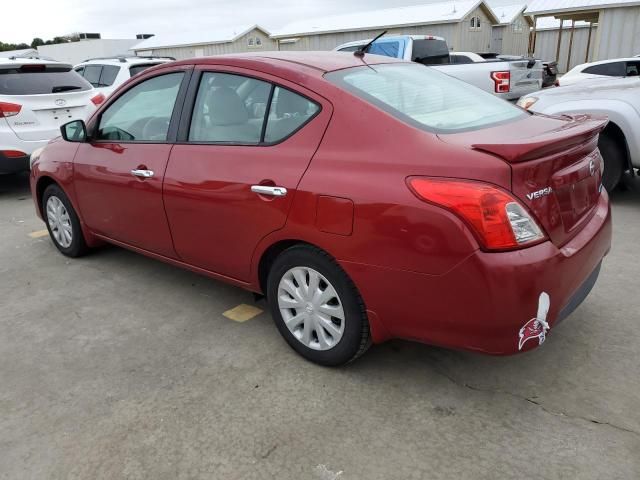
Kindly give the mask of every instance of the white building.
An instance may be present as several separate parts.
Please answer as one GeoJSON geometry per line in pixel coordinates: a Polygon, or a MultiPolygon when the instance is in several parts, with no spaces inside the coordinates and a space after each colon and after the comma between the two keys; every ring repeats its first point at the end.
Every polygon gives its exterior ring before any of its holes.
{"type": "Polygon", "coordinates": [[[531,17],[525,16],[524,12],[526,8],[526,3],[518,3],[518,4],[495,6],[490,5],[498,20],[498,23],[494,24],[492,30],[492,35],[491,52],[512,55],[526,55],[528,51],[530,29],[533,23],[531,17]]]}
{"type": "Polygon", "coordinates": [[[130,54],[129,49],[141,40],[136,39],[89,39],[72,42],[50,45],[38,46],[38,52],[39,54],[61,62],[69,63],[73,65],[77,64],[89,58],[109,57],[113,56],[130,54]]]}

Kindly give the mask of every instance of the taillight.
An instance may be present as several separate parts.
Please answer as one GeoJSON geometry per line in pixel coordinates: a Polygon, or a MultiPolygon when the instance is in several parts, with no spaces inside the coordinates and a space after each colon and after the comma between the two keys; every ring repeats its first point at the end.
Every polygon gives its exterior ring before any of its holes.
{"type": "Polygon", "coordinates": [[[0,118],[5,118],[17,115],[20,113],[22,106],[18,104],[9,103],[5,102],[0,102],[0,118]]]}
{"type": "Polygon", "coordinates": [[[491,78],[493,79],[495,86],[495,93],[508,93],[510,90],[510,71],[497,71],[491,73],[491,78]]]}
{"type": "Polygon", "coordinates": [[[418,198],[448,209],[462,219],[471,229],[483,248],[487,250],[510,250],[538,243],[546,238],[541,229],[519,201],[506,191],[492,185],[476,181],[417,177],[410,177],[407,184],[418,198]]]}
{"type": "Polygon", "coordinates": [[[94,103],[94,105],[98,106],[104,102],[106,97],[101,93],[99,93],[91,99],[92,103],[94,103]]]}
{"type": "Polygon", "coordinates": [[[559,87],[560,85],[560,80],[558,79],[556,79],[554,83],[554,86],[559,87]]]}
{"type": "Polygon", "coordinates": [[[18,158],[27,156],[28,155],[24,152],[15,150],[0,150],[0,153],[4,155],[5,157],[10,158],[18,158]]]}

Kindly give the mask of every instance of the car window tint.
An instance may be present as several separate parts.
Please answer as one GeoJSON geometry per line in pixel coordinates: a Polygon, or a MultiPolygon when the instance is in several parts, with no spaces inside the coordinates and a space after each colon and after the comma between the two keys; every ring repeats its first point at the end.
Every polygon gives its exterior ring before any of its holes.
{"type": "Polygon", "coordinates": [[[193,112],[189,135],[189,141],[200,142],[210,142],[256,144],[260,142],[267,108],[267,104],[272,84],[252,78],[232,74],[204,72],[201,79],[193,112]]]}
{"type": "Polygon", "coordinates": [[[144,64],[134,65],[129,68],[130,74],[131,78],[132,77],[153,66],[159,65],[161,63],[147,63],[149,64],[144,64]]]}
{"type": "Polygon", "coordinates": [[[168,129],[178,93],[184,75],[181,71],[152,78],[143,82],[128,90],[110,105],[102,115],[98,131],[98,139],[120,141],[152,141],[163,142],[167,140],[168,129]]]}
{"type": "Polygon", "coordinates": [[[300,95],[281,87],[276,87],[274,93],[268,119],[264,141],[268,143],[275,143],[289,136],[299,129],[311,119],[320,109],[319,105],[300,95]]]}
{"type": "Polygon", "coordinates": [[[610,63],[595,65],[587,68],[583,70],[583,73],[607,76],[625,76],[626,73],[625,64],[624,62],[612,62],[610,63]]]}
{"type": "Polygon", "coordinates": [[[100,78],[102,70],[102,65],[86,65],[84,73],[84,78],[95,87],[100,87],[100,78]]]}
{"type": "Polygon", "coordinates": [[[9,95],[30,95],[85,91],[91,89],[91,85],[84,79],[75,72],[69,68],[65,70],[29,70],[25,71],[18,67],[14,69],[0,69],[0,94],[9,95]]]}
{"type": "Polygon", "coordinates": [[[99,82],[99,87],[107,87],[113,85],[118,74],[121,68],[117,66],[107,65],[103,65],[102,71],[99,82]]]}

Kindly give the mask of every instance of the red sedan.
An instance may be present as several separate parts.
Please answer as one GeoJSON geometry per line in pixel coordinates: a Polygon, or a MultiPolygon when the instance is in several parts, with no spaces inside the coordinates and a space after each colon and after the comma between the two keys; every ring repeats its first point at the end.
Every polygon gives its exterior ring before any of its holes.
{"type": "Polygon", "coordinates": [[[31,186],[37,212],[45,220],[55,246],[66,256],[76,257],[105,241],[265,295],[280,333],[299,354],[322,365],[339,365],[357,358],[371,344],[395,337],[494,354],[512,354],[541,345],[552,328],[572,312],[590,292],[611,242],[610,201],[601,186],[602,160],[597,148],[598,135],[607,121],[586,116],[557,118],[531,114],[466,84],[424,66],[371,55],[325,52],[269,53],[183,60],[149,69],[124,84],[87,122],[75,121],[63,126],[61,136],[32,158],[31,186]]]}

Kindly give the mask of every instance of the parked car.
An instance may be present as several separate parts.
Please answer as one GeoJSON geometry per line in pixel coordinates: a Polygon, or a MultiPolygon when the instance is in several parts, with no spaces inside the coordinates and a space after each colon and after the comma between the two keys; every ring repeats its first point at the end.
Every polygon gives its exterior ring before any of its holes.
{"type": "Polygon", "coordinates": [[[107,57],[88,59],[74,67],[75,72],[82,76],[95,88],[106,96],[110,95],[122,84],[130,78],[150,67],[176,60],[172,57],[160,57],[116,56],[114,57],[107,57]]]}
{"type": "Polygon", "coordinates": [[[628,170],[632,173],[634,168],[640,168],[640,77],[631,77],[627,78],[605,78],[593,79],[564,87],[536,92],[519,100],[518,105],[533,112],[551,115],[572,114],[585,114],[606,115],[610,122],[599,137],[599,148],[604,160],[603,184],[608,191],[612,191],[619,183],[624,172],[628,170]]]}
{"type": "Polygon", "coordinates": [[[35,150],[45,145],[51,139],[60,134],[59,126],[74,119],[86,119],[104,99],[103,95],[93,89],[91,85],[72,71],[71,65],[40,59],[0,58],[0,174],[13,173],[29,169],[29,156],[35,150]]]}
{"type": "Polygon", "coordinates": [[[370,344],[397,337],[492,354],[512,354],[539,346],[552,328],[584,300],[597,278],[602,260],[610,248],[611,228],[608,196],[600,187],[600,161],[596,140],[607,121],[586,116],[557,118],[534,115],[436,70],[376,55],[355,56],[329,52],[270,52],[192,59],[154,67],[128,81],[87,121],[69,122],[33,163],[30,186],[38,215],[44,219],[55,247],[66,256],[77,257],[104,241],[266,295],[275,324],[290,346],[307,359],[326,365],[340,365],[361,355],[370,344]]]}
{"type": "MultiPolygon", "coordinates": [[[[558,76],[557,62],[553,61],[542,61],[543,75],[542,84],[542,88],[545,88],[554,86],[558,86],[557,74],[558,76]]],[[[529,57],[515,55],[511,55],[498,54],[494,58],[501,60],[509,61],[518,60],[523,60],[525,59],[530,60],[529,57]]],[[[486,54],[479,54],[484,56],[486,54]]]]}
{"type": "Polygon", "coordinates": [[[558,82],[558,86],[566,86],[578,83],[585,80],[616,77],[620,78],[627,77],[637,77],[640,73],[640,61],[636,58],[620,58],[587,63],[576,66],[560,78],[558,82]]]}
{"type": "MultiPolygon", "coordinates": [[[[542,62],[525,60],[507,61],[492,61],[463,63],[468,53],[463,52],[455,53],[451,56],[445,39],[441,37],[420,35],[404,35],[384,37],[378,39],[367,49],[368,53],[387,56],[416,62],[429,66],[449,75],[457,78],[504,99],[515,101],[522,96],[542,88],[542,62]]],[[[335,48],[337,52],[353,52],[369,44],[372,40],[363,40],[346,43],[335,48]]]]}

